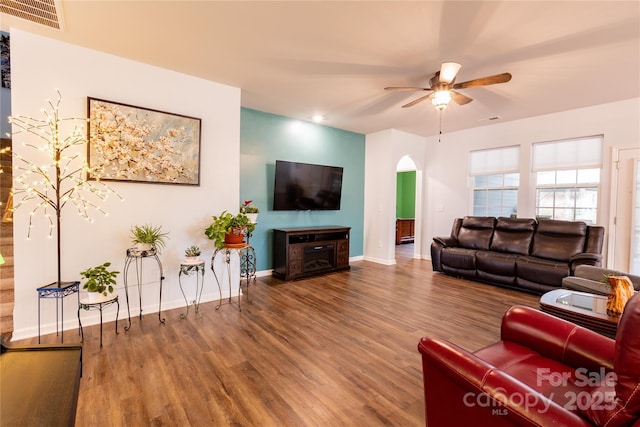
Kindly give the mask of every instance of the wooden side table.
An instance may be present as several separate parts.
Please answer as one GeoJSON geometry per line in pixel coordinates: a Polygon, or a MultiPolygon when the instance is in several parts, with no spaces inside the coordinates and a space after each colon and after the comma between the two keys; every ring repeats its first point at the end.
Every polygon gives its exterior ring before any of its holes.
{"type": "Polygon", "coordinates": [[[99,310],[100,314],[100,347],[102,347],[103,321],[103,317],[102,312],[104,308],[116,303],[117,307],[115,325],[115,331],[118,335],[118,324],[119,306],[118,295],[112,294],[91,302],[88,297],[81,298],[79,302],[78,311],[78,320],[80,327],[81,337],[81,341],[84,342],[84,337],[80,314],[82,310],[99,310]]]}

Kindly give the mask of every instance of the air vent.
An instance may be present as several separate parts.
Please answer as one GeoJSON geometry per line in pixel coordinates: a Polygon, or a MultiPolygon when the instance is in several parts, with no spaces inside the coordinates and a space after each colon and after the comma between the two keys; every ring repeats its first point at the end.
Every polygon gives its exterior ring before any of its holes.
{"type": "Polygon", "coordinates": [[[42,25],[57,29],[61,29],[61,20],[58,15],[58,11],[61,7],[56,7],[57,0],[0,0],[0,12],[15,16],[19,18],[33,22],[42,25]]]}
{"type": "Polygon", "coordinates": [[[477,120],[480,122],[487,121],[494,121],[502,119],[502,117],[500,116],[494,116],[490,117],[477,120]]]}

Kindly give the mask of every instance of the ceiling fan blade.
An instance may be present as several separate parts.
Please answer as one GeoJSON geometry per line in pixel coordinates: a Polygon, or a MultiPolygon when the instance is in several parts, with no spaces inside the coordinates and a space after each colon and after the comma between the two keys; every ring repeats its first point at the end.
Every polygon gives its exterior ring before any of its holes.
{"type": "Polygon", "coordinates": [[[446,62],[442,64],[441,69],[439,73],[439,81],[443,83],[452,84],[455,79],[458,72],[461,67],[461,65],[457,63],[453,62],[446,62]]]}
{"type": "Polygon", "coordinates": [[[509,73],[504,73],[495,75],[468,81],[467,82],[457,83],[452,86],[452,89],[459,89],[490,85],[495,84],[504,83],[510,81],[513,76],[509,73]]]}
{"type": "Polygon", "coordinates": [[[431,97],[432,95],[433,94],[429,94],[424,96],[423,96],[402,106],[402,108],[406,108],[411,107],[431,97]]]}
{"type": "Polygon", "coordinates": [[[464,105],[469,103],[473,101],[473,98],[471,98],[461,93],[454,91],[455,90],[450,90],[450,92],[452,96],[452,100],[458,104],[459,105],[464,105]]]}
{"type": "Polygon", "coordinates": [[[417,87],[386,87],[383,89],[391,91],[413,91],[430,90],[429,88],[417,87]]]}
{"type": "Polygon", "coordinates": [[[439,79],[440,71],[439,71],[435,73],[434,77],[431,78],[430,81],[431,88],[435,88],[439,83],[440,80],[439,79]]]}

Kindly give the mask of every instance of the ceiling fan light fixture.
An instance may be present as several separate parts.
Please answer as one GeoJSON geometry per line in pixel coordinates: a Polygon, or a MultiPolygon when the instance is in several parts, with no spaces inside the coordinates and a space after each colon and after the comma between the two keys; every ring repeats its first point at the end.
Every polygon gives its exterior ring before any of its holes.
{"type": "Polygon", "coordinates": [[[432,99],[432,103],[437,110],[443,110],[447,108],[448,104],[452,99],[452,96],[449,90],[442,90],[434,93],[432,99]]]}
{"type": "Polygon", "coordinates": [[[442,64],[439,77],[440,82],[446,83],[448,84],[452,83],[461,67],[461,64],[453,62],[446,62],[442,64]]]}

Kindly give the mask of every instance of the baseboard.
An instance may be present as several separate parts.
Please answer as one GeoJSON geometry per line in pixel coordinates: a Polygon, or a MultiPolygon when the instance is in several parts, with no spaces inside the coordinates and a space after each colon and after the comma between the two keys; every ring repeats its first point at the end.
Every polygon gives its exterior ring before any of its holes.
{"type": "Polygon", "coordinates": [[[364,257],[363,260],[377,263],[385,265],[394,265],[396,264],[396,260],[394,259],[389,260],[376,258],[372,257],[364,257]]]}

